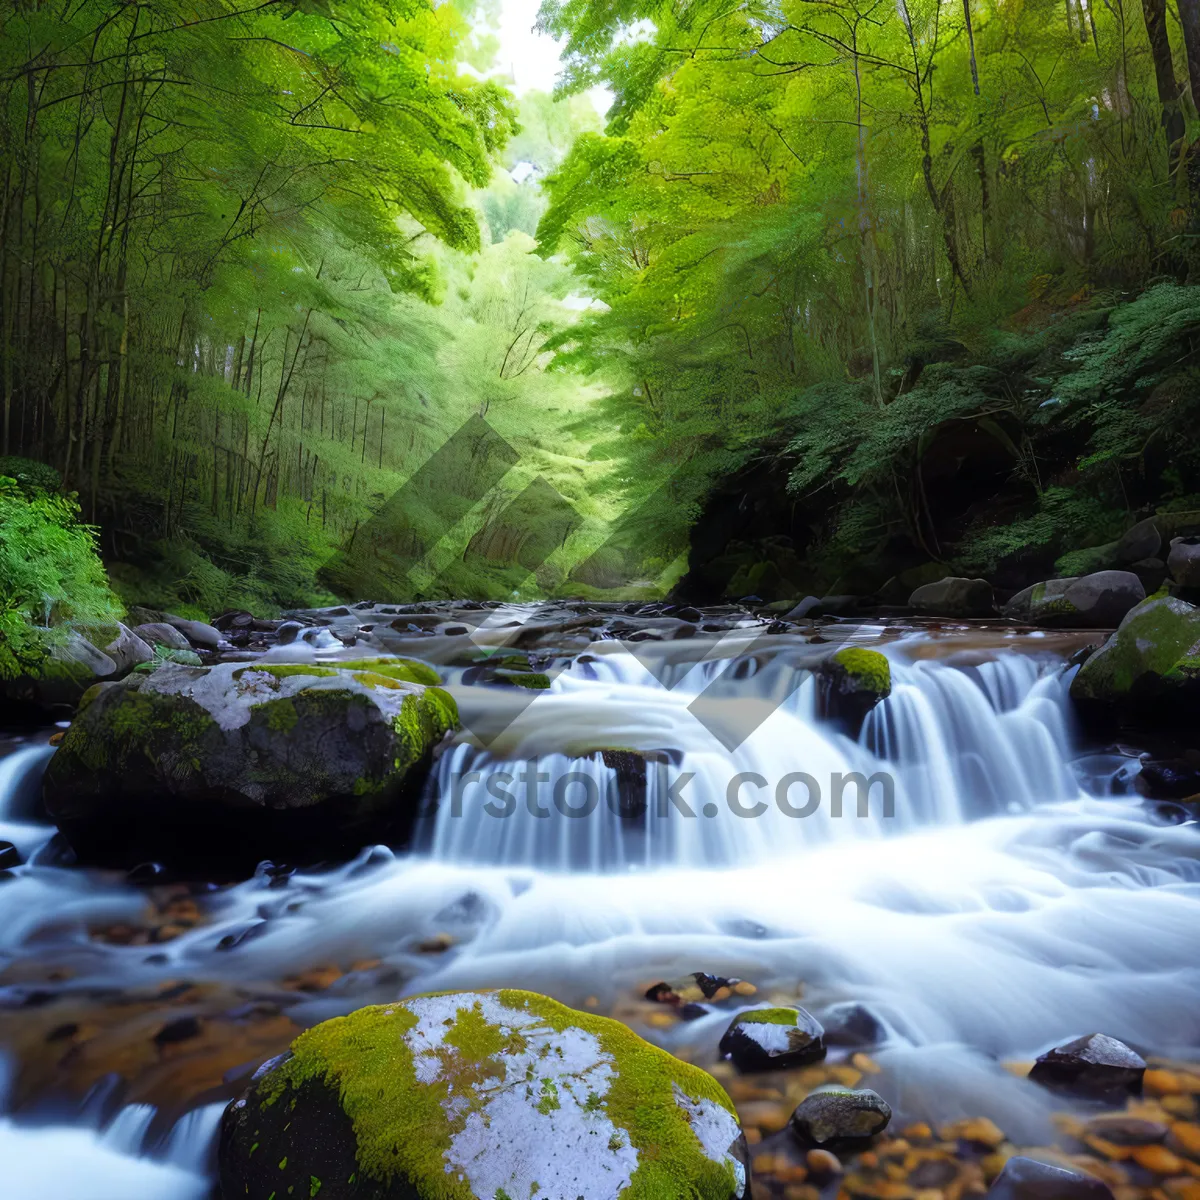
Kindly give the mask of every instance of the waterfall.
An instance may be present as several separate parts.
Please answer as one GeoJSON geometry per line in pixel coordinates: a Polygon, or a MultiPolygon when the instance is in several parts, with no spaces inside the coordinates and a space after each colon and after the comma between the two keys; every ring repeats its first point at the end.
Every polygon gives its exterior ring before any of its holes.
{"type": "Polygon", "coordinates": [[[427,792],[425,809],[434,811],[422,841],[438,861],[568,871],[730,867],[790,856],[822,843],[877,838],[1070,800],[1080,791],[1066,763],[1069,744],[1066,687],[1061,659],[1014,653],[960,669],[934,661],[908,661],[903,643],[890,649],[893,693],[871,713],[857,742],[817,719],[813,674],[782,662],[730,657],[653,671],[631,653],[610,654],[564,668],[504,732],[502,751],[478,748],[466,737],[441,760],[427,792]]]}

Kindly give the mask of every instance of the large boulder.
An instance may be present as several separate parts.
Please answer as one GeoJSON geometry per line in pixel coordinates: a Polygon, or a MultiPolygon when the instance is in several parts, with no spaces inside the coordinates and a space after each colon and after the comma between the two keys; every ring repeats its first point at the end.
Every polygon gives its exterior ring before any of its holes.
{"type": "Polygon", "coordinates": [[[1118,541],[1116,547],[1116,556],[1121,564],[1133,564],[1141,560],[1158,557],[1162,544],[1162,536],[1155,517],[1149,517],[1135,524],[1118,541]]]}
{"type": "Polygon", "coordinates": [[[385,822],[402,819],[412,806],[401,804],[414,770],[457,722],[456,706],[429,666],[394,658],[342,664],[230,663],[204,668],[166,663],[151,672],[91,688],[47,771],[43,790],[48,811],[82,858],[126,864],[147,859],[175,862],[202,855],[251,859],[267,856],[325,856],[356,848],[385,822]]]}
{"type": "Polygon", "coordinates": [[[979,617],[991,615],[994,610],[992,585],[985,580],[959,577],[948,577],[936,582],[926,584],[916,588],[909,598],[909,605],[919,614],[944,617],[979,617]]]}
{"type": "Polygon", "coordinates": [[[1102,648],[1087,659],[1071,684],[1071,696],[1090,714],[1105,712],[1119,717],[1140,718],[1162,718],[1184,722],[1193,720],[1200,695],[1200,609],[1172,596],[1145,601],[1129,612],[1102,648]]]}
{"type": "Polygon", "coordinates": [[[1200,537],[1177,537],[1172,540],[1167,565],[1171,577],[1177,586],[1190,592],[1200,590],[1200,537]]]}
{"type": "Polygon", "coordinates": [[[1015,594],[1002,608],[1002,614],[1007,618],[1029,624],[1049,623],[1063,614],[1068,608],[1065,597],[1067,591],[1077,580],[1077,576],[1039,582],[1015,594]]]}
{"type": "Polygon", "coordinates": [[[1074,578],[1055,579],[1034,585],[1015,595],[1003,608],[1004,615],[1012,619],[1036,624],[1088,628],[1112,628],[1136,605],[1145,599],[1146,593],[1141,580],[1135,572],[1109,570],[1074,578]]]}
{"type": "Polygon", "coordinates": [[[319,1025],[298,1037],[286,1055],[260,1069],[246,1095],[229,1105],[222,1124],[219,1165],[223,1196],[249,1200],[326,1194],[352,1200],[412,1200],[417,1196],[449,1200],[536,1200],[541,1197],[592,1200],[735,1200],[748,1194],[747,1152],[734,1107],[713,1077],[644,1041],[616,1020],[578,1012],[530,991],[503,990],[424,996],[370,1008],[319,1025]]]}

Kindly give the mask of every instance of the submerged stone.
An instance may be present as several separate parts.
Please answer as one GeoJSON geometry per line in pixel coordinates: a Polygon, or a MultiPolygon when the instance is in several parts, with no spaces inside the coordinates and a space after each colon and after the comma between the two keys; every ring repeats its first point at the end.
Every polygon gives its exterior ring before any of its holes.
{"type": "Polygon", "coordinates": [[[339,664],[288,663],[222,664],[203,669],[166,663],[153,672],[91,689],[47,769],[43,791],[49,813],[83,858],[129,865],[145,859],[176,863],[207,854],[226,860],[291,854],[324,857],[360,846],[376,822],[398,816],[405,781],[458,719],[454,700],[439,688],[411,682],[416,670],[402,659],[339,664]]]}
{"type": "Polygon", "coordinates": [[[813,1015],[799,1007],[777,1007],[752,1010],[739,1014],[730,1024],[720,1042],[720,1052],[731,1060],[738,1071],[749,1072],[798,1067],[823,1059],[826,1053],[823,1028],[813,1015]]]}
{"type": "Polygon", "coordinates": [[[836,1145],[860,1143],[880,1133],[889,1123],[892,1115],[890,1107],[874,1090],[830,1086],[813,1092],[798,1105],[791,1117],[791,1131],[803,1144],[821,1147],[836,1145]]]}
{"type": "Polygon", "coordinates": [[[261,1068],[247,1094],[226,1109],[219,1148],[222,1194],[252,1200],[325,1194],[375,1200],[563,1200],[737,1200],[748,1195],[746,1148],[733,1104],[713,1077],[653,1046],[614,1020],[577,1012],[533,992],[506,990],[417,997],[326,1022],[299,1036],[286,1056],[261,1068]]]}
{"type": "Polygon", "coordinates": [[[1022,1156],[1015,1156],[1009,1159],[987,1193],[988,1200],[1113,1200],[1113,1194],[1107,1185],[1098,1179],[1022,1156]]]}

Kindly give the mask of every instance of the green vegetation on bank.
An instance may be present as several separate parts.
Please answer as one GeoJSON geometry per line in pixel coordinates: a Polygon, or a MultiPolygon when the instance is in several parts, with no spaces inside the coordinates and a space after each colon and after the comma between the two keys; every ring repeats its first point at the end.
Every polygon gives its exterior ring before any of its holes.
{"type": "Polygon", "coordinates": [[[124,610],[111,590],[96,548],[95,530],[79,522],[78,504],[52,490],[57,482],[53,472],[37,464],[11,458],[0,460],[0,679],[42,675],[47,666],[47,654],[65,639],[68,619],[77,627],[112,627],[124,610]]]}
{"type": "Polygon", "coordinates": [[[649,596],[681,584],[696,595],[873,592],[923,573],[985,574],[1003,589],[1104,564],[1103,547],[1146,512],[1200,508],[1197,381],[1200,82],[1200,16],[1147,0],[1140,10],[1042,0],[817,4],[545,0],[539,23],[566,43],[563,94],[513,97],[491,72],[497,10],[489,0],[234,4],[229,0],[147,6],[90,0],[64,10],[18,4],[0,38],[0,452],[46,463],[96,528],[115,591],[127,602],[200,615],[309,605],[333,598],[649,596]],[[505,449],[494,480],[470,454],[487,428],[505,449]],[[615,98],[603,122],[581,92],[600,82],[615,98]],[[420,471],[466,429],[470,435],[430,481],[420,471]]]}

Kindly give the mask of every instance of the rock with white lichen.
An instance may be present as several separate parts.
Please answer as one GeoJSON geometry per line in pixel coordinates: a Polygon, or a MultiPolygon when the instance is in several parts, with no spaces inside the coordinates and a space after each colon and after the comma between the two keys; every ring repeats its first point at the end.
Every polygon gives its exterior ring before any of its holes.
{"type": "Polygon", "coordinates": [[[332,664],[263,662],[218,664],[207,669],[167,663],[148,673],[91,688],[48,768],[43,788],[47,809],[80,856],[88,860],[124,864],[150,859],[170,863],[208,856],[254,860],[260,857],[326,857],[354,850],[412,808],[411,792],[417,769],[458,720],[454,700],[438,687],[434,670],[416,661],[383,658],[332,664]]]}
{"type": "Polygon", "coordinates": [[[734,1018],[720,1041],[720,1053],[731,1059],[738,1071],[749,1072],[800,1067],[824,1059],[826,1052],[823,1027],[807,1010],[799,1007],[772,1007],[746,1011],[734,1018]]]}
{"type": "Polygon", "coordinates": [[[328,1021],[299,1036],[287,1054],[260,1069],[246,1095],[229,1105],[222,1124],[219,1161],[221,1188],[226,1200],[326,1194],[353,1200],[734,1200],[749,1197],[746,1145],[731,1101],[713,1077],[644,1041],[616,1020],[578,1012],[532,992],[505,990],[418,997],[328,1021]]]}

